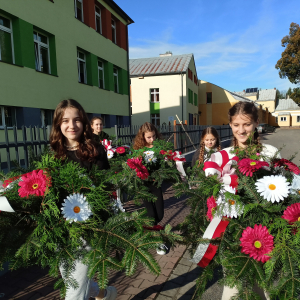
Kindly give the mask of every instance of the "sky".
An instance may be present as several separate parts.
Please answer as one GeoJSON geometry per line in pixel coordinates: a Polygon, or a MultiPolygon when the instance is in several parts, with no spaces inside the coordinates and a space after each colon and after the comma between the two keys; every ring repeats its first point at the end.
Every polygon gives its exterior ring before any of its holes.
{"type": "Polygon", "coordinates": [[[299,23],[300,9],[300,0],[185,0],[114,0],[135,22],[129,26],[129,58],[137,58],[154,57],[169,50],[175,55],[194,53],[198,79],[210,82],[230,91],[242,91],[248,88],[257,87],[263,89],[277,88],[281,91],[296,87],[286,79],[281,79],[275,66],[285,48],[281,44],[281,39],[288,34],[291,22],[299,23]]]}

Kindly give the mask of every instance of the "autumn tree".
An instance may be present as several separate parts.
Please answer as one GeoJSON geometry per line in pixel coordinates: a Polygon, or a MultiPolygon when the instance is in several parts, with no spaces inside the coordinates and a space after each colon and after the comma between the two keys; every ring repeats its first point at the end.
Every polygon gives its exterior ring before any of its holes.
{"type": "Polygon", "coordinates": [[[291,23],[290,28],[289,35],[285,36],[281,41],[282,45],[285,49],[282,53],[281,57],[278,61],[275,67],[279,70],[279,74],[280,78],[288,78],[291,83],[298,84],[300,83],[300,29],[299,25],[295,23],[291,23]]]}

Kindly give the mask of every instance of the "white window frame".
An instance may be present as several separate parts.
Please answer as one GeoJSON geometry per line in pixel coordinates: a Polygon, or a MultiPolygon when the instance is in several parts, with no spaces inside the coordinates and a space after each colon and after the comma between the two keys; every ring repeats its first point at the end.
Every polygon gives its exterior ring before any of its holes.
{"type": "Polygon", "coordinates": [[[155,114],[152,114],[150,115],[151,119],[151,123],[155,125],[155,126],[159,126],[161,125],[157,125],[157,120],[161,120],[160,119],[160,113],[156,114],[158,113],[155,114]],[[152,115],[153,115],[155,116],[153,117],[152,115]],[[157,116],[158,114],[159,116],[157,116]],[[154,119],[154,123],[153,121],[154,119]]]}
{"type": "Polygon", "coordinates": [[[77,50],[77,57],[78,73],[78,82],[81,83],[87,84],[87,80],[86,63],[86,56],[84,52],[77,50]],[[79,63],[80,61],[84,63],[84,82],[81,82],[80,79],[80,65],[79,63]],[[80,53],[84,55],[84,59],[82,59],[79,57],[79,53],[80,53]]]}
{"type": "Polygon", "coordinates": [[[158,103],[161,101],[154,101],[152,102],[151,99],[151,95],[155,95],[152,97],[155,99],[157,99],[156,95],[159,95],[159,88],[151,88],[150,91],[150,101],[151,103],[158,103]],[[158,90],[158,92],[155,91],[158,90]]]}
{"type": "Polygon", "coordinates": [[[99,88],[101,88],[100,85],[99,70],[102,70],[103,78],[102,77],[103,81],[103,89],[105,89],[105,83],[104,68],[104,62],[102,60],[98,60],[97,64],[98,66],[98,80],[99,88]],[[102,67],[99,67],[99,62],[103,63],[102,64],[102,67]]]}
{"type": "Polygon", "coordinates": [[[83,0],[74,0],[75,6],[75,15],[76,19],[77,19],[80,21],[84,22],[84,18],[83,7],[83,0]],[[77,1],[81,3],[82,10],[81,11],[81,20],[78,19],[77,13],[77,1]]]}
{"type": "MultiPolygon", "coordinates": [[[[4,107],[6,106],[0,106],[0,111],[2,119],[2,124],[0,124],[0,128],[4,128],[5,124],[6,126],[5,122],[5,118],[4,107]]],[[[12,126],[17,126],[17,122],[16,111],[15,107],[11,107],[13,108],[13,112],[15,116],[14,115],[15,121],[16,124],[12,126]]],[[[14,128],[10,126],[11,127],[6,127],[9,128],[14,128]]],[[[10,107],[9,105],[8,107],[10,107]]]]}
{"type": "Polygon", "coordinates": [[[97,6],[95,6],[95,19],[96,25],[95,23],[96,27],[96,31],[101,34],[102,34],[102,23],[101,12],[101,8],[97,6]],[[97,16],[100,20],[100,32],[97,31],[97,16]],[[98,8],[100,12],[99,14],[96,10],[96,8],[98,8]]]}
{"type": "MultiPolygon", "coordinates": [[[[11,37],[11,42],[12,52],[13,64],[15,64],[14,46],[13,40],[13,36],[12,23],[11,19],[1,14],[0,15],[1,16],[9,20],[10,22],[10,27],[12,28],[8,28],[4,26],[0,25],[0,30],[2,30],[8,33],[10,33],[11,37]]],[[[1,60],[1,47],[0,49],[0,62],[1,60]]]]}
{"type": "Polygon", "coordinates": [[[41,50],[41,46],[45,48],[47,48],[48,52],[48,59],[49,73],[47,74],[51,74],[50,56],[49,39],[45,34],[38,32],[40,31],[35,30],[33,31],[37,33],[38,36],[40,34],[46,37],[47,39],[47,44],[44,43],[40,41],[34,39],[34,43],[37,43],[38,49],[38,53],[35,53],[35,55],[38,55],[38,70],[36,70],[41,72],[41,67],[40,63],[41,53],[40,48],[41,50]]]}
{"type": "Polygon", "coordinates": [[[113,71],[114,81],[116,77],[117,85],[117,91],[115,91],[115,87],[114,86],[114,91],[117,93],[119,93],[119,89],[118,76],[118,69],[115,67],[113,67],[113,71]],[[115,74],[115,69],[117,71],[115,74]]]}
{"type": "MultiPolygon", "coordinates": [[[[51,125],[45,125],[45,112],[46,110],[45,109],[41,109],[41,120],[42,126],[53,126],[51,125]]],[[[52,116],[52,120],[53,122],[54,111],[53,112],[52,116]]]]}
{"type": "Polygon", "coordinates": [[[297,118],[297,123],[299,123],[300,121],[300,115],[298,115],[297,118]]]}
{"type": "Polygon", "coordinates": [[[287,121],[286,117],[280,117],[280,121],[283,122],[287,121]]]}
{"type": "MultiPolygon", "coordinates": [[[[117,44],[116,33],[116,21],[113,19],[111,19],[112,23],[111,21],[111,29],[114,29],[114,37],[112,34],[112,42],[115,44],[117,44]]],[[[113,31],[112,32],[113,34],[113,31]]]]}

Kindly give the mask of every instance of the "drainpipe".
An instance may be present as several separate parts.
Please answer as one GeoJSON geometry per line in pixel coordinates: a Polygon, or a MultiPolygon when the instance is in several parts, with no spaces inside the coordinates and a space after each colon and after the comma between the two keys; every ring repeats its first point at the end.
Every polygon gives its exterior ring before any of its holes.
{"type": "Polygon", "coordinates": [[[182,110],[182,119],[181,117],[182,124],[184,120],[183,119],[183,74],[181,70],[181,86],[182,94],[181,98],[182,110]]]}
{"type": "Polygon", "coordinates": [[[130,93],[131,92],[130,87],[130,77],[129,60],[129,46],[128,29],[128,23],[126,26],[127,42],[127,60],[128,76],[128,89],[129,93],[128,97],[129,101],[129,125],[131,128],[131,113],[130,115],[131,110],[130,93]]]}

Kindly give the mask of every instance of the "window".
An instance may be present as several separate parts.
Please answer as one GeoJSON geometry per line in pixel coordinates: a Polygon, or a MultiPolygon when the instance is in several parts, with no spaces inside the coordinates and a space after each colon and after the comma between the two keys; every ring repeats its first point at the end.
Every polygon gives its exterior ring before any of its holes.
{"type": "Polygon", "coordinates": [[[116,23],[112,18],[111,20],[112,35],[112,42],[116,44],[117,43],[116,40],[116,23]]]}
{"type": "Polygon", "coordinates": [[[12,28],[11,21],[8,19],[2,16],[0,16],[0,60],[4,62],[10,63],[14,63],[13,43],[12,28]]]}
{"type": "Polygon", "coordinates": [[[150,89],[150,101],[153,102],[159,102],[159,89],[150,89]]]}
{"type": "Polygon", "coordinates": [[[18,125],[16,123],[16,111],[14,107],[5,106],[1,106],[0,109],[0,126],[4,126],[11,127],[18,125]]]}
{"type": "Polygon", "coordinates": [[[102,124],[103,122],[103,127],[107,127],[106,126],[108,122],[108,115],[104,114],[101,114],[101,117],[103,120],[102,124]]]}
{"type": "Polygon", "coordinates": [[[101,34],[102,34],[102,28],[101,15],[101,11],[99,7],[95,6],[95,11],[96,27],[96,31],[101,34]]]}
{"type": "Polygon", "coordinates": [[[212,92],[207,92],[207,104],[211,104],[212,102],[212,92]]]}
{"type": "Polygon", "coordinates": [[[194,93],[194,105],[197,106],[198,106],[198,100],[197,102],[198,98],[197,100],[197,95],[198,94],[194,93]]]}
{"type": "Polygon", "coordinates": [[[118,69],[114,67],[113,70],[114,86],[114,90],[117,94],[119,92],[118,81],[118,69]]]}
{"type": "Polygon", "coordinates": [[[278,123],[278,117],[275,117],[275,122],[278,123]]]}
{"type": "Polygon", "coordinates": [[[49,110],[43,109],[45,110],[41,110],[42,124],[42,126],[52,126],[52,124],[54,112],[53,110],[49,110]]]}
{"type": "Polygon", "coordinates": [[[151,114],[151,123],[155,125],[155,126],[159,126],[160,124],[160,114],[151,114]]]}
{"type": "Polygon", "coordinates": [[[79,20],[83,22],[84,18],[83,20],[83,0],[75,0],[75,17],[79,20]]]}
{"type": "Polygon", "coordinates": [[[49,50],[48,37],[35,31],[34,32],[33,34],[34,38],[35,58],[35,66],[36,70],[45,73],[50,74],[50,57],[49,50]]]}
{"type": "Polygon", "coordinates": [[[280,120],[281,121],[283,122],[286,121],[286,117],[281,117],[280,120]]]}
{"type": "Polygon", "coordinates": [[[119,115],[116,116],[117,122],[117,126],[119,126],[123,125],[123,116],[117,116],[119,115]]]}
{"type": "Polygon", "coordinates": [[[81,84],[82,83],[86,84],[87,82],[86,69],[86,65],[85,54],[79,51],[77,51],[77,55],[78,71],[78,80],[81,84]]]}
{"type": "Polygon", "coordinates": [[[300,122],[300,116],[297,116],[297,122],[300,122]]]}
{"type": "Polygon", "coordinates": [[[188,90],[188,102],[192,104],[193,104],[193,91],[189,89],[188,90]]]}
{"type": "Polygon", "coordinates": [[[98,63],[98,74],[99,88],[103,89],[105,88],[104,77],[104,64],[103,62],[99,60],[98,63]]]}
{"type": "Polygon", "coordinates": [[[189,125],[193,125],[194,120],[193,115],[192,113],[189,113],[189,125]]]}

